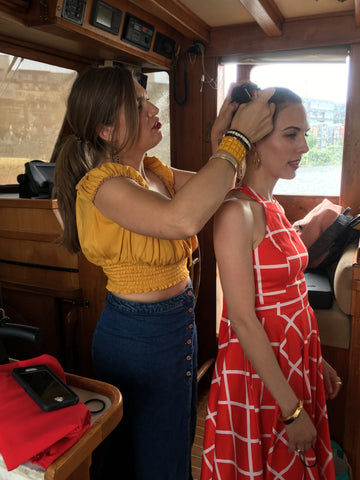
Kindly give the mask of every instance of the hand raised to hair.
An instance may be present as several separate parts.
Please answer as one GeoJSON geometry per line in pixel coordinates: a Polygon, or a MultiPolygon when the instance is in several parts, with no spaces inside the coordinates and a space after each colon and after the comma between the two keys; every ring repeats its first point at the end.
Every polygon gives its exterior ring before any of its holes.
{"type": "Polygon", "coordinates": [[[231,122],[234,114],[238,107],[238,103],[231,102],[231,93],[234,87],[240,85],[240,83],[231,83],[228,93],[221,107],[218,115],[213,125],[211,132],[211,140],[213,153],[215,152],[221,140],[226,132],[230,127],[231,122]]]}
{"type": "Polygon", "coordinates": [[[231,128],[242,132],[253,143],[261,139],[273,130],[273,116],[275,109],[275,105],[272,103],[268,103],[268,101],[274,93],[274,88],[269,88],[260,91],[256,91],[254,97],[249,103],[241,104],[238,108],[231,122],[231,128]]]}

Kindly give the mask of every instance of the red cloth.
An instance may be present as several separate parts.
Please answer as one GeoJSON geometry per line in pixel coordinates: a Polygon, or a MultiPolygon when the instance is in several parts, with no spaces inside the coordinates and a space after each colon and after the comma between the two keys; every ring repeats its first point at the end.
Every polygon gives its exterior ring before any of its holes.
{"type": "Polygon", "coordinates": [[[18,362],[0,365],[0,450],[9,471],[28,460],[46,469],[49,465],[74,444],[83,435],[90,425],[91,414],[87,407],[81,402],[75,405],[50,412],[43,412],[11,375],[12,368],[40,364],[46,364],[65,382],[65,375],[61,366],[55,358],[49,355],[43,355],[38,357],[18,362]]]}

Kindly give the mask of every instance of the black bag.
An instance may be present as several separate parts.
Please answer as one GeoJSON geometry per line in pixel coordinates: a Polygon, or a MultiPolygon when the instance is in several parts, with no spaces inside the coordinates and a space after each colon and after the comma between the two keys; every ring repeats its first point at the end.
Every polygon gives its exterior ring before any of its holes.
{"type": "Polygon", "coordinates": [[[321,271],[307,270],[304,275],[307,288],[308,292],[308,298],[310,306],[314,309],[329,309],[332,307],[334,295],[328,275],[324,272],[321,271]]]}
{"type": "Polygon", "coordinates": [[[315,268],[326,269],[340,259],[341,255],[347,246],[360,238],[360,214],[355,217],[348,215],[351,207],[344,208],[331,202],[327,199],[325,199],[308,213],[303,219],[297,221],[292,225],[300,236],[308,250],[309,257],[308,268],[313,269],[315,268]]]}
{"type": "Polygon", "coordinates": [[[25,163],[25,174],[18,175],[17,178],[19,185],[19,194],[20,198],[51,198],[53,186],[53,178],[55,166],[55,163],[51,163],[38,160],[33,160],[33,161],[25,163]]]}
{"type": "Polygon", "coordinates": [[[360,214],[354,217],[347,215],[350,210],[349,206],[343,213],[339,214],[335,220],[308,249],[309,259],[309,264],[316,260],[319,256],[328,251],[327,255],[318,266],[320,269],[328,267],[339,260],[343,252],[348,245],[360,238],[360,214]]]}

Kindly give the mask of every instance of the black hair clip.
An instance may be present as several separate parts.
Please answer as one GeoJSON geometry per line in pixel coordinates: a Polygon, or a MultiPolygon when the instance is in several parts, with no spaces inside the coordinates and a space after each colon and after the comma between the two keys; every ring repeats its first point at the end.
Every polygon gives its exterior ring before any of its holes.
{"type": "Polygon", "coordinates": [[[260,90],[258,86],[251,82],[249,82],[242,85],[234,87],[231,93],[231,102],[235,102],[240,104],[247,103],[251,100],[254,95],[255,91],[256,91],[260,90]]]}

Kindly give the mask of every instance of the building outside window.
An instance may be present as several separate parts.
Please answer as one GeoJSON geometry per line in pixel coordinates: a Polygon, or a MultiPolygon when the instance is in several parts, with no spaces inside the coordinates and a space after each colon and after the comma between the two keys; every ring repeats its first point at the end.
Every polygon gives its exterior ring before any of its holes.
{"type": "MultiPolygon", "coordinates": [[[[344,134],[346,97],[347,93],[348,63],[345,58],[342,62],[320,63],[313,62],[309,63],[274,63],[252,66],[250,79],[261,88],[277,86],[288,87],[302,97],[310,126],[308,137],[309,152],[302,157],[301,165],[296,174],[296,178],[290,181],[286,180],[279,180],[275,188],[275,194],[324,195],[339,195],[340,191],[341,168],[344,134]]],[[[226,64],[225,69],[225,79],[224,89],[228,88],[230,82],[236,81],[237,64],[226,64]]]]}

